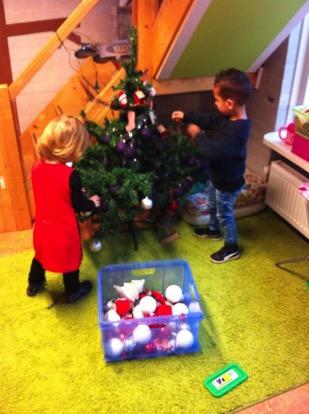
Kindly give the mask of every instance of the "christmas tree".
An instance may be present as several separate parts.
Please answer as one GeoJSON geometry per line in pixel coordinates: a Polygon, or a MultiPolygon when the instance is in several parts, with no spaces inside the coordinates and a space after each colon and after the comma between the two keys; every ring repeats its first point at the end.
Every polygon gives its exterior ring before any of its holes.
{"type": "Polygon", "coordinates": [[[101,225],[96,234],[96,238],[102,238],[111,230],[121,230],[126,223],[132,230],[132,223],[141,209],[151,209],[157,213],[152,216],[158,217],[160,212],[176,212],[179,200],[191,188],[197,172],[201,167],[200,162],[195,154],[194,148],[188,139],[179,129],[172,126],[168,129],[159,124],[154,109],[154,101],[155,91],[151,83],[144,79],[145,74],[136,69],[137,43],[136,29],[131,28],[129,35],[130,50],[129,57],[123,64],[126,74],[124,78],[115,88],[115,96],[110,106],[119,116],[113,120],[105,119],[104,126],[85,120],[86,127],[91,136],[95,138],[95,143],[87,149],[77,166],[84,186],[88,195],[98,194],[101,198],[101,207],[94,220],[101,225]]]}

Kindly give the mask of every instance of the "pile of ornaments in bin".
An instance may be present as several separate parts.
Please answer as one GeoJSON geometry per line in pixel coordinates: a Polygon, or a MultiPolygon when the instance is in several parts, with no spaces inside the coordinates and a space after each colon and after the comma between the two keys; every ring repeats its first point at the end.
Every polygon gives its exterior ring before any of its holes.
{"type": "Polygon", "coordinates": [[[122,287],[114,284],[114,288],[120,297],[104,303],[104,312],[103,319],[108,322],[112,322],[113,328],[109,332],[105,331],[105,352],[108,357],[124,359],[135,353],[137,357],[141,354],[167,354],[184,351],[191,348],[194,343],[194,336],[189,325],[186,321],[187,313],[200,311],[199,303],[191,300],[190,294],[183,294],[182,289],[176,284],[169,285],[163,294],[157,290],[144,290],[144,279],[124,283],[122,287]],[[170,317],[164,319],[164,323],[160,320],[152,319],[156,317],[170,317]],[[122,320],[130,320],[129,323],[121,324],[122,320]],[[177,315],[177,320],[172,317],[177,315]],[[145,324],[145,318],[149,318],[145,324]]]}

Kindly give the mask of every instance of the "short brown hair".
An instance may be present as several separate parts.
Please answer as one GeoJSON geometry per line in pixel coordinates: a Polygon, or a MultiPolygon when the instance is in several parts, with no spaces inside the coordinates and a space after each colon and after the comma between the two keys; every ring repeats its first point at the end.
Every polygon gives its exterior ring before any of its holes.
{"type": "Polygon", "coordinates": [[[214,84],[215,86],[219,87],[219,95],[224,99],[231,99],[235,101],[239,105],[244,105],[247,101],[252,90],[252,86],[250,81],[246,74],[240,70],[233,68],[229,68],[231,69],[223,70],[216,74],[214,84]]]}
{"type": "Polygon", "coordinates": [[[38,141],[36,149],[39,158],[49,161],[56,161],[64,163],[69,162],[76,162],[78,161],[89,144],[89,135],[82,123],[77,117],[65,115],[61,115],[61,116],[51,121],[44,130],[38,141]]]}

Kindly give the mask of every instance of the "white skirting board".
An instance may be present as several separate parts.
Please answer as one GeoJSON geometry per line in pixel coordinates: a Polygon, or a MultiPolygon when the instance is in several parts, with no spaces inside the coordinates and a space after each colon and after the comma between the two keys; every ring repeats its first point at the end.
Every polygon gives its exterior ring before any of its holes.
{"type": "Polygon", "coordinates": [[[298,187],[303,183],[307,181],[306,177],[296,171],[281,161],[273,161],[270,167],[270,171],[267,186],[265,202],[270,207],[294,227],[309,239],[309,203],[300,193],[298,187]]]}

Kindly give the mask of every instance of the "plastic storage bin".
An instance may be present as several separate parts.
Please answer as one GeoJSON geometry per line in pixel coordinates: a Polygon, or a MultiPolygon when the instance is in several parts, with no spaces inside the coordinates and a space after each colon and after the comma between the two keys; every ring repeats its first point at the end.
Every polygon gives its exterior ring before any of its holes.
{"type": "Polygon", "coordinates": [[[200,300],[189,264],[183,259],[169,260],[111,265],[103,267],[98,274],[98,304],[99,322],[102,338],[102,345],[106,361],[117,361],[129,359],[136,359],[191,353],[200,351],[199,336],[200,321],[205,317],[200,306],[200,300]],[[145,279],[144,290],[155,290],[164,294],[167,287],[174,284],[182,288],[183,296],[183,301],[189,309],[189,313],[178,315],[156,316],[139,319],[122,319],[116,322],[104,321],[104,312],[107,302],[119,297],[113,285],[122,285],[133,280],[145,279]]]}

